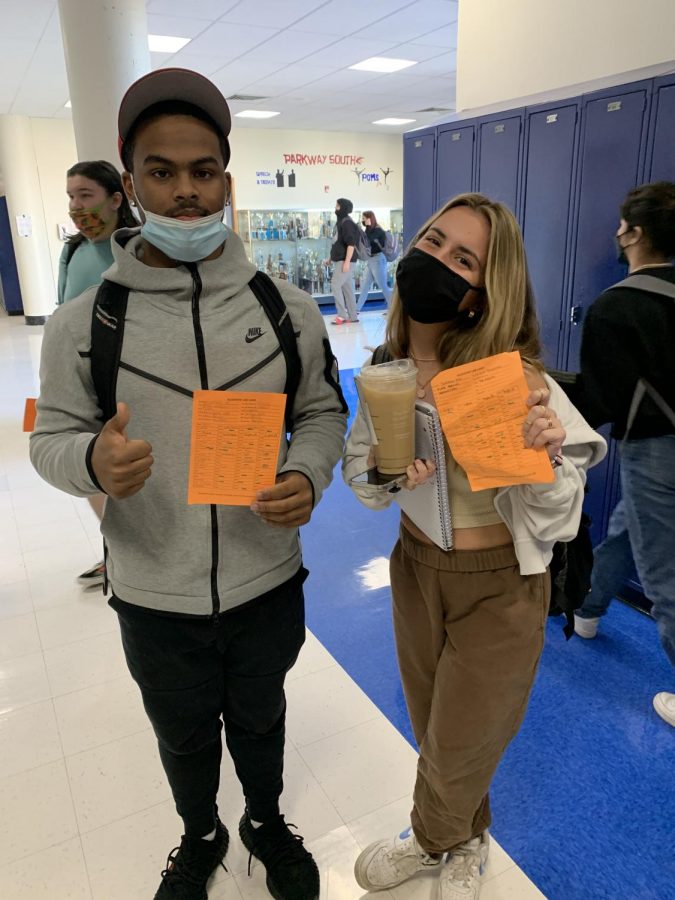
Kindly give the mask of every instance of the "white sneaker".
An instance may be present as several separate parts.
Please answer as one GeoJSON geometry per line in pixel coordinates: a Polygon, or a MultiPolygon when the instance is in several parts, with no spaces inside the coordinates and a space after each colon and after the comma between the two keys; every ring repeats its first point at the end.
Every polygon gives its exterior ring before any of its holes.
{"type": "Polygon", "coordinates": [[[585,639],[592,639],[596,637],[600,620],[600,617],[590,618],[583,618],[574,613],[574,629],[576,634],[585,639]]]}
{"type": "Polygon", "coordinates": [[[659,692],[653,699],[653,706],[658,715],[671,726],[675,727],[675,694],[666,692],[659,692]]]}
{"type": "Polygon", "coordinates": [[[459,846],[448,856],[448,860],[441,871],[439,891],[439,900],[475,900],[479,897],[481,885],[481,877],[484,872],[489,850],[489,835],[487,830],[480,836],[459,846]]]}
{"type": "Polygon", "coordinates": [[[431,869],[440,865],[443,856],[436,858],[428,855],[418,844],[410,825],[407,829],[392,839],[385,839],[372,843],[357,858],[354,869],[354,874],[357,882],[362,889],[368,891],[378,891],[397,886],[419,872],[431,869]]]}

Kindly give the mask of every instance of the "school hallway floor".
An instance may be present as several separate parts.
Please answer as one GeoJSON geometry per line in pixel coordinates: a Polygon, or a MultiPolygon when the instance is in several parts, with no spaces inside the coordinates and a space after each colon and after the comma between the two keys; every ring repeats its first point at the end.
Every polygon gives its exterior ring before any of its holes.
{"type": "MultiPolygon", "coordinates": [[[[27,436],[21,432],[24,398],[36,395],[42,330],[0,313],[0,892],[4,900],[151,900],[169,851],[178,843],[181,829],[160,764],[154,737],[123,659],[116,618],[99,591],[82,591],[74,577],[101,557],[99,527],[86,502],[58,492],[41,481],[27,461],[27,436]]],[[[674,729],[661,722],[650,707],[653,693],[675,687],[652,621],[620,604],[614,604],[595,642],[564,641],[559,621],[550,621],[545,653],[525,725],[506,755],[495,781],[493,843],[481,900],[597,900],[668,900],[675,897],[675,860],[672,851],[674,729]]],[[[302,536],[305,562],[312,574],[306,584],[308,642],[288,680],[288,738],[283,812],[298,826],[321,869],[322,900],[355,900],[365,896],[352,877],[353,862],[364,845],[407,826],[416,757],[397,673],[390,622],[387,558],[398,532],[395,510],[377,514],[361,508],[337,476],[302,536]]],[[[236,834],[244,800],[226,752],[218,804],[231,835],[226,874],[221,868],[209,889],[210,900],[256,900],[269,897],[260,863],[247,875],[248,857],[236,834]]],[[[383,337],[385,318],[370,307],[357,325],[327,326],[342,369],[343,385],[353,412],[355,401],[352,372],[383,337]]],[[[436,876],[415,879],[378,897],[402,900],[435,900],[436,876]]]]}

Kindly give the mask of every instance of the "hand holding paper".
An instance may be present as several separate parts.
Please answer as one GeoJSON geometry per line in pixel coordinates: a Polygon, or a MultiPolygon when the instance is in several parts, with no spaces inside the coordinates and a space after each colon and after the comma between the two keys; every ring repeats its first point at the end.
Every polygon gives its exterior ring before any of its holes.
{"type": "Polygon", "coordinates": [[[269,524],[284,527],[298,527],[309,522],[313,507],[313,488],[308,478],[302,473],[289,471],[277,476],[276,484],[272,487],[259,491],[256,496],[256,500],[251,506],[251,510],[269,524]]]}
{"type": "Polygon", "coordinates": [[[532,483],[551,483],[555,478],[547,452],[541,446],[537,449],[524,447],[523,422],[528,413],[527,399],[530,393],[523,371],[520,355],[512,351],[443,371],[432,380],[431,385],[444,433],[456,460],[466,471],[472,490],[532,483]]]}

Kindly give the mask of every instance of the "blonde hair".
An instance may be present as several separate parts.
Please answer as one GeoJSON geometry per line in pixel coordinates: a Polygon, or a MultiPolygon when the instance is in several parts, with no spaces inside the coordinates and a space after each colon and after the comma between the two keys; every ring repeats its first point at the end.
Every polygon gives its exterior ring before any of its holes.
{"type": "MultiPolygon", "coordinates": [[[[456,322],[450,322],[438,341],[438,357],[445,369],[502,352],[517,350],[525,361],[541,371],[539,331],[534,299],[529,279],[521,231],[513,214],[503,205],[477,193],[466,193],[451,199],[423,225],[406,250],[406,256],[440,217],[453,208],[466,207],[480,213],[490,226],[490,233],[485,273],[485,291],[486,301],[482,316],[473,328],[456,322]]],[[[409,319],[403,308],[395,286],[386,331],[386,346],[394,359],[407,356],[409,348],[409,319]]]]}

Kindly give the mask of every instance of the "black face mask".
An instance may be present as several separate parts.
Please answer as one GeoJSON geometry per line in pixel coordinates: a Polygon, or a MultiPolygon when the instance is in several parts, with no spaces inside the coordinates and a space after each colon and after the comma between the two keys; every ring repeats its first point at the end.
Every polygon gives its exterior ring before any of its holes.
{"type": "Polygon", "coordinates": [[[433,324],[460,320],[468,324],[475,324],[480,317],[482,311],[475,309],[460,311],[459,306],[469,290],[483,290],[474,287],[466,280],[433,256],[418,249],[414,249],[399,262],[396,274],[396,281],[399,295],[405,313],[414,321],[425,324],[433,324]]]}
{"type": "Polygon", "coordinates": [[[627,266],[629,265],[628,259],[625,253],[625,248],[621,245],[620,238],[633,229],[629,229],[620,235],[615,236],[614,240],[615,240],[617,260],[618,262],[627,266]]]}

